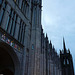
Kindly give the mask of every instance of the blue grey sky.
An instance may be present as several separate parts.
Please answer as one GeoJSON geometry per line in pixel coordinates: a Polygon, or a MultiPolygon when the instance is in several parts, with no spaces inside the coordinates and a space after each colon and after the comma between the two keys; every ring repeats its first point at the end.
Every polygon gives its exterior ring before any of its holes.
{"type": "MultiPolygon", "coordinates": [[[[59,50],[62,49],[63,49],[63,36],[65,38],[66,48],[68,49],[69,48],[73,57],[73,59],[74,65],[75,63],[75,0],[43,0],[42,6],[43,5],[42,11],[43,9],[42,14],[42,23],[44,31],[44,32],[48,34],[49,40],[51,40],[53,44],[55,47],[55,48],[59,54],[59,50]]],[[[74,66],[75,69],[75,65],[74,66]]]]}

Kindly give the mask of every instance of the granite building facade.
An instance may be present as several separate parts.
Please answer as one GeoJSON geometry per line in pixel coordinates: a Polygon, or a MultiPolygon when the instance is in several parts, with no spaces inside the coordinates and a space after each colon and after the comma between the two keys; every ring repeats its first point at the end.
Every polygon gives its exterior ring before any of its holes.
{"type": "MultiPolygon", "coordinates": [[[[50,43],[46,34],[46,38],[45,35],[44,35],[41,23],[41,16],[42,4],[42,0],[0,0],[0,61],[0,74],[5,75],[65,75],[61,72],[63,72],[63,67],[61,62],[62,56],[60,52],[60,58],[56,51],[54,47],[51,42],[50,40],[50,43]]],[[[71,68],[74,66],[70,67],[71,68]]]]}
{"type": "Polygon", "coordinates": [[[40,75],[62,75],[62,70],[61,65],[60,58],[55,49],[51,42],[51,41],[48,40],[47,34],[46,33],[46,38],[43,32],[43,28],[42,30],[41,33],[42,37],[41,35],[41,43],[42,41],[41,46],[41,64],[42,68],[41,66],[41,72],[42,74],[40,75]]]}
{"type": "Polygon", "coordinates": [[[29,55],[30,45],[31,29],[31,0],[0,0],[0,60],[3,60],[0,63],[0,74],[3,73],[1,74],[8,75],[6,74],[11,75],[26,75],[28,73],[28,69],[29,55]]]}
{"type": "Polygon", "coordinates": [[[40,62],[39,64],[40,59],[41,41],[40,43],[41,39],[41,0],[0,0],[0,51],[1,49],[0,56],[0,60],[3,60],[0,63],[0,75],[1,73],[7,75],[7,74],[14,75],[33,75],[40,74],[39,68],[40,64],[40,62]],[[36,67],[37,66],[39,67],[36,67]]]}

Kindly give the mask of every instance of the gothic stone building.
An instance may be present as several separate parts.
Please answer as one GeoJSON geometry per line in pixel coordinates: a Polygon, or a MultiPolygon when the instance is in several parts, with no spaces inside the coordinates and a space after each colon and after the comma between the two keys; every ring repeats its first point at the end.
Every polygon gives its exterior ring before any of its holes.
{"type": "Polygon", "coordinates": [[[0,64],[0,74],[9,75],[37,75],[35,74],[40,75],[40,57],[41,45],[41,41],[40,43],[41,39],[41,0],[0,0],[0,61],[1,59],[0,64]]]}
{"type": "MultiPolygon", "coordinates": [[[[60,53],[60,58],[56,51],[54,47],[52,45],[51,40],[49,43],[48,39],[47,34],[45,38],[41,24],[41,10],[42,1],[40,0],[0,0],[0,74],[3,75],[64,75],[62,72],[64,71],[62,61],[64,61],[63,56],[64,58],[63,54],[60,53]]],[[[69,72],[68,67],[67,69],[65,65],[65,71],[69,72]]],[[[73,64],[72,66],[70,65],[71,71],[73,68],[73,64]]],[[[70,60],[71,58],[72,59],[71,55],[70,56],[70,60]]],[[[71,64],[72,64],[72,60],[71,59],[71,64]]],[[[66,75],[68,75],[68,74],[64,74],[66,75]]]]}
{"type": "Polygon", "coordinates": [[[64,38],[63,41],[63,49],[64,50],[60,51],[60,57],[62,70],[62,75],[74,75],[74,71],[73,64],[72,56],[69,49],[67,50],[66,48],[64,38]]]}
{"type": "Polygon", "coordinates": [[[41,43],[42,41],[41,46],[41,60],[42,58],[41,63],[41,67],[42,65],[41,70],[41,75],[62,75],[62,72],[60,60],[59,56],[56,51],[54,47],[51,42],[52,41],[49,42],[47,35],[47,33],[45,38],[43,31],[43,30],[42,28],[41,35],[41,43]]]}

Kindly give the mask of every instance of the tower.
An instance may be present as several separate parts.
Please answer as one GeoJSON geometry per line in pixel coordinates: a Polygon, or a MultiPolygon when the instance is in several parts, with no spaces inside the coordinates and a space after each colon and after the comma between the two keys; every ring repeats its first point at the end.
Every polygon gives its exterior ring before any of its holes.
{"type": "Polygon", "coordinates": [[[31,19],[31,26],[32,24],[31,29],[31,46],[30,57],[30,61],[29,65],[30,63],[29,70],[30,74],[28,75],[40,75],[40,59],[41,45],[41,0],[32,0],[31,5],[32,10],[31,15],[32,16],[31,19]]]}
{"type": "Polygon", "coordinates": [[[65,42],[63,37],[63,49],[64,50],[60,51],[60,57],[62,70],[62,75],[74,75],[74,71],[73,64],[72,56],[69,49],[67,51],[66,47],[65,42]]]}

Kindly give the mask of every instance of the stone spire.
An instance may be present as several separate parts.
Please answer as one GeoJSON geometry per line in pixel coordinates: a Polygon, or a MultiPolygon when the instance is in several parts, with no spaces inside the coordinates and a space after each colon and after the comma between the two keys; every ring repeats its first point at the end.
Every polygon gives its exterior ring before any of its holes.
{"type": "Polygon", "coordinates": [[[48,39],[47,32],[46,34],[46,38],[48,39]]]}
{"type": "Polygon", "coordinates": [[[52,48],[52,44],[50,39],[50,51],[52,48]]]}
{"type": "Polygon", "coordinates": [[[64,53],[66,53],[66,50],[65,41],[63,37],[63,45],[64,53]]]}

